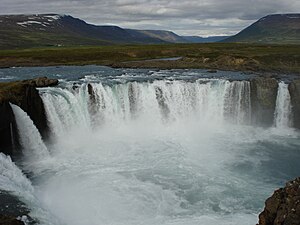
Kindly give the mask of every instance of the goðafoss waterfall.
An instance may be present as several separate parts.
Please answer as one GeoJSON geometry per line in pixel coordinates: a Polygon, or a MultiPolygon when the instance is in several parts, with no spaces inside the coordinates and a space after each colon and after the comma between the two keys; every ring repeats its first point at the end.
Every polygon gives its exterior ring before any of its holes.
{"type": "Polygon", "coordinates": [[[76,86],[47,87],[39,89],[44,104],[51,133],[50,141],[44,142],[31,120],[22,109],[12,105],[20,135],[20,141],[25,156],[21,165],[32,177],[32,184],[28,179],[25,183],[33,200],[25,202],[32,207],[32,215],[39,215],[41,207],[45,213],[39,219],[39,224],[72,225],[96,224],[129,225],[147,224],[151,225],[216,224],[254,224],[264,201],[281,179],[286,179],[297,174],[299,154],[298,132],[292,129],[292,108],[287,84],[279,81],[274,112],[274,128],[261,127],[253,123],[251,82],[244,80],[231,81],[224,79],[203,78],[190,81],[165,79],[138,82],[134,81],[110,84],[103,82],[82,83],[76,86]],[[274,129],[290,129],[287,135],[274,133],[274,129]]]}

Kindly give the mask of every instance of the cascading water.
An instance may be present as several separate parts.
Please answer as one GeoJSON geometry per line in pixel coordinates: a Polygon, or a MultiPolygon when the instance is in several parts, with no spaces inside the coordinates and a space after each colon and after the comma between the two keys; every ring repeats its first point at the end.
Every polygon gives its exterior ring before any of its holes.
{"type": "Polygon", "coordinates": [[[276,102],[275,115],[275,126],[279,128],[284,128],[291,127],[292,123],[292,118],[291,100],[288,88],[288,84],[287,84],[283,82],[279,82],[277,98],[276,102]]]}
{"type": "Polygon", "coordinates": [[[11,193],[29,202],[33,201],[34,197],[33,198],[34,189],[32,186],[30,181],[24,176],[22,172],[12,161],[9,156],[5,156],[4,154],[0,153],[0,188],[2,191],[6,191],[11,193]]]}
{"type": "Polygon", "coordinates": [[[62,132],[78,126],[85,127],[90,127],[91,122],[98,124],[117,124],[134,119],[145,121],[152,123],[159,123],[163,120],[174,121],[180,121],[193,118],[202,121],[210,121],[210,123],[218,123],[227,120],[239,124],[249,124],[251,119],[250,114],[251,107],[250,100],[250,85],[248,81],[239,81],[231,82],[224,80],[206,80],[204,79],[193,82],[175,81],[155,81],[151,83],[147,82],[139,83],[133,82],[111,86],[95,83],[91,85],[93,92],[90,99],[87,93],[87,89],[85,84],[79,87],[77,91],[55,88],[49,88],[42,90],[43,94],[42,97],[46,107],[48,118],[54,132],[58,135],[62,132]]]}
{"type": "MultiPolygon", "coordinates": [[[[29,215],[42,224],[53,225],[57,225],[59,224],[55,218],[42,208],[41,203],[36,197],[35,190],[31,182],[22,172],[12,161],[10,157],[0,153],[0,190],[2,195],[8,194],[16,197],[24,203],[31,211],[29,215]]],[[[23,217],[18,219],[21,220],[27,225],[29,222],[28,217],[24,215],[25,216],[19,215],[23,217]]]]}
{"type": "Polygon", "coordinates": [[[48,157],[49,155],[47,148],[42,140],[41,136],[39,132],[26,112],[23,111],[20,107],[13,104],[11,104],[16,120],[19,133],[20,133],[20,142],[24,151],[23,152],[26,158],[32,160],[37,160],[48,157]]]}
{"type": "MultiPolygon", "coordinates": [[[[114,77],[90,75],[74,85],[72,81],[64,81],[60,87],[41,88],[39,91],[44,103],[53,138],[47,147],[51,153],[41,154],[46,149],[39,135],[34,130],[32,122],[28,125],[29,118],[19,109],[13,106],[21,136],[24,141],[23,146],[32,155],[43,155],[35,160],[26,157],[23,161],[30,163],[33,172],[34,196],[38,200],[38,204],[49,213],[38,219],[40,224],[71,225],[197,225],[211,225],[215,224],[230,225],[238,224],[245,225],[255,224],[266,198],[285,181],[299,175],[300,145],[298,132],[291,132],[286,136],[282,133],[278,134],[272,129],[251,126],[251,103],[250,82],[245,80],[229,81],[225,79],[190,77],[190,71],[179,72],[175,71],[167,72],[151,72],[147,79],[143,71],[140,79],[126,75],[114,75],[114,77]],[[93,83],[87,84],[86,79],[93,79],[93,83]],[[178,73],[178,78],[174,79],[173,73],[178,73]],[[59,222],[53,222],[55,217],[59,222]]],[[[39,215],[39,210],[32,206],[34,215],[39,215]]],[[[281,103],[277,98],[277,109],[281,103]]],[[[0,176],[0,185],[4,182],[0,176]]],[[[281,91],[278,98],[285,93],[281,91]]],[[[278,117],[285,117],[278,113],[278,117]]]]}

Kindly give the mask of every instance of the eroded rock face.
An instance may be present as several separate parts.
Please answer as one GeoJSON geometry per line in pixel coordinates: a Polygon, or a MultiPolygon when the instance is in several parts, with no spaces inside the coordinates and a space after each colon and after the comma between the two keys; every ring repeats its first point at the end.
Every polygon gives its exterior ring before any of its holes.
{"type": "Polygon", "coordinates": [[[264,126],[273,126],[275,108],[276,106],[276,102],[278,87],[278,83],[276,79],[272,78],[256,77],[258,78],[255,78],[250,81],[251,87],[251,99],[252,119],[252,123],[264,126]]]}
{"type": "Polygon", "coordinates": [[[300,177],[292,181],[288,182],[285,187],[275,191],[271,197],[266,200],[265,205],[264,211],[259,215],[259,225],[300,225],[300,177]]]}
{"type": "Polygon", "coordinates": [[[293,80],[289,85],[289,90],[291,97],[291,101],[293,113],[293,123],[294,127],[299,128],[300,130],[300,80],[293,80]]]}
{"type": "Polygon", "coordinates": [[[2,102],[4,103],[0,103],[0,135],[1,139],[0,144],[0,151],[4,153],[5,154],[12,155],[12,154],[17,146],[18,141],[17,140],[17,130],[16,126],[13,112],[8,102],[2,102]]]}
{"type": "Polygon", "coordinates": [[[14,144],[15,146],[18,143],[14,143],[17,138],[13,137],[18,135],[12,110],[9,104],[10,103],[17,105],[23,109],[30,117],[41,134],[43,138],[47,137],[49,129],[48,125],[44,106],[42,100],[36,87],[43,87],[56,85],[59,80],[42,77],[34,79],[22,81],[18,81],[6,83],[0,83],[0,133],[1,137],[0,142],[0,152],[4,152],[4,153],[9,155],[13,155],[14,144]]]}
{"type": "Polygon", "coordinates": [[[24,96],[20,102],[16,102],[18,106],[19,106],[28,114],[43,137],[46,138],[48,133],[49,127],[48,127],[46,114],[43,102],[38,92],[35,87],[31,86],[27,86],[24,91],[24,96]]]}

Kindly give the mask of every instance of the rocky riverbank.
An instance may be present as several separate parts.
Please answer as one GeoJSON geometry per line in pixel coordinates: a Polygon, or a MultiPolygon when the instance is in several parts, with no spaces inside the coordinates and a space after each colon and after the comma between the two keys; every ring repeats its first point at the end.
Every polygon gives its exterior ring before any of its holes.
{"type": "Polygon", "coordinates": [[[287,183],[285,187],[280,189],[276,190],[272,196],[265,201],[265,207],[263,211],[259,216],[259,225],[300,225],[300,176],[294,180],[287,183]]]}

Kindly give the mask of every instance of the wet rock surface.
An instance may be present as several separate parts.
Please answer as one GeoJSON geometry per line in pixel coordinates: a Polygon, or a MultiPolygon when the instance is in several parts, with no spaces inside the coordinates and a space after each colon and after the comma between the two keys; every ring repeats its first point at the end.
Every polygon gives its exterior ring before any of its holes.
{"type": "Polygon", "coordinates": [[[300,130],[300,80],[293,80],[289,85],[289,90],[291,97],[291,102],[293,110],[293,123],[294,127],[299,128],[300,130]]]}
{"type": "Polygon", "coordinates": [[[25,204],[22,202],[16,197],[8,193],[9,192],[0,191],[0,225],[21,225],[25,224],[24,222],[25,220],[27,224],[35,224],[33,220],[28,216],[29,212],[29,211],[25,204]]]}
{"type": "Polygon", "coordinates": [[[278,89],[278,82],[276,79],[272,78],[256,77],[258,78],[255,78],[250,81],[251,87],[251,99],[252,119],[252,123],[264,126],[272,126],[274,119],[274,114],[276,105],[276,101],[278,89]]]}
{"type": "Polygon", "coordinates": [[[15,150],[17,146],[17,138],[13,136],[17,135],[17,130],[14,118],[14,115],[12,110],[8,102],[2,102],[4,103],[0,103],[0,116],[1,114],[0,121],[0,135],[1,139],[0,144],[0,151],[6,154],[12,155],[12,154],[15,150]]]}
{"type": "Polygon", "coordinates": [[[300,225],[300,176],[298,178],[294,180],[287,183],[285,187],[280,189],[276,190],[272,196],[266,200],[265,205],[264,211],[259,215],[259,225],[300,225]]]}

